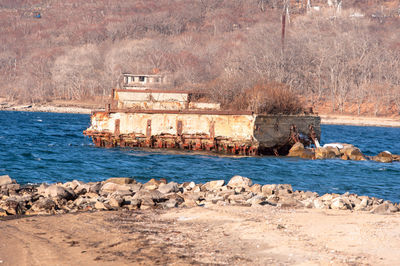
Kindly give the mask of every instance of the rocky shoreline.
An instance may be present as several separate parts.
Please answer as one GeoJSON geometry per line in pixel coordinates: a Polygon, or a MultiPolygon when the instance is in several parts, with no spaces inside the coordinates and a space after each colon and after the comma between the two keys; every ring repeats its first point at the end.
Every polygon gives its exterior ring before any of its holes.
{"type": "Polygon", "coordinates": [[[186,182],[179,184],[175,182],[168,182],[164,179],[157,180],[152,179],[142,184],[131,178],[113,178],[100,182],[92,182],[86,183],[75,180],[71,182],[51,184],[29,185],[19,185],[8,176],[0,176],[0,216],[27,215],[40,215],[59,214],[92,211],[119,210],[123,209],[132,210],[181,208],[217,206],[273,206],[277,208],[306,208],[362,211],[383,214],[399,212],[399,204],[372,197],[346,193],[341,195],[333,193],[327,194],[321,196],[314,192],[306,191],[295,191],[290,184],[271,184],[265,185],[255,184],[248,178],[234,175],[226,185],[225,180],[214,180],[201,185],[193,182],[186,182]]]}
{"type": "Polygon", "coordinates": [[[348,115],[326,114],[318,114],[321,118],[321,124],[330,125],[349,125],[362,126],[385,127],[400,127],[400,121],[399,116],[389,117],[376,117],[366,116],[348,115]]]}
{"type": "Polygon", "coordinates": [[[400,162],[400,155],[395,155],[388,151],[384,151],[375,156],[368,156],[362,153],[360,149],[351,144],[343,143],[334,143],[326,144],[322,147],[312,148],[307,148],[301,143],[297,141],[289,151],[288,157],[299,157],[303,159],[340,159],[344,160],[365,161],[370,160],[378,162],[385,163],[400,162]]]}

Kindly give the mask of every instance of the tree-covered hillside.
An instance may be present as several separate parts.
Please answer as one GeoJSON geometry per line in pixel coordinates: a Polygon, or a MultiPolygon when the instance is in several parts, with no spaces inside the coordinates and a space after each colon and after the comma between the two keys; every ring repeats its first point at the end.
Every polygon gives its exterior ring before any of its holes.
{"type": "Polygon", "coordinates": [[[294,98],[289,93],[300,97],[310,106],[329,106],[333,112],[348,112],[350,106],[359,113],[368,112],[377,114],[400,112],[400,1],[360,0],[300,1],[270,0],[70,0],[0,0],[0,95],[11,101],[40,102],[56,99],[89,99],[95,96],[108,95],[111,88],[116,87],[121,73],[150,73],[155,71],[168,74],[176,87],[210,92],[212,98],[220,101],[226,108],[241,109],[263,109],[269,96],[279,94],[273,87],[285,91],[284,97],[294,98]],[[282,17],[285,17],[285,36],[282,40],[282,17]]]}

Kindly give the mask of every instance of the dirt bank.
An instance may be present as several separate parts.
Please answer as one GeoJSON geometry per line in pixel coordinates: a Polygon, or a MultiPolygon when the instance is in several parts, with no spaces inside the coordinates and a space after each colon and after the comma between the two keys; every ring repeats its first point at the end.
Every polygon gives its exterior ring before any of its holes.
{"type": "Polygon", "coordinates": [[[269,264],[302,265],[346,265],[350,264],[393,265],[400,261],[400,214],[382,215],[359,212],[307,209],[284,209],[266,205],[257,207],[221,206],[186,208],[163,210],[147,210],[115,211],[29,217],[0,221],[0,264],[5,265],[85,265],[170,264],[174,265],[197,264],[265,265],[269,264]]]}

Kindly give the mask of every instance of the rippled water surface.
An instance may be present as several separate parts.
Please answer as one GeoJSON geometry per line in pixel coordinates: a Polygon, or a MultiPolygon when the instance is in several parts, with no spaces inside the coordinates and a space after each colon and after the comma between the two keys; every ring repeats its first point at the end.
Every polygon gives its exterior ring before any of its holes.
{"type": "MultiPolygon", "coordinates": [[[[90,122],[90,115],[18,112],[0,111],[0,175],[8,174],[20,183],[29,183],[65,181],[76,179],[84,181],[96,181],[115,176],[126,176],[133,177],[140,181],[162,177],[179,182],[187,181],[204,182],[214,179],[228,179],[237,174],[251,178],[254,182],[262,184],[273,183],[290,183],[295,189],[316,191],[321,194],[328,192],[343,193],[347,191],[361,195],[369,195],[400,202],[400,163],[385,164],[369,161],[365,162],[345,161],[336,159],[326,160],[304,160],[295,158],[251,157],[232,158],[186,152],[178,154],[162,151],[148,151],[119,148],[108,149],[94,147],[89,139],[82,136],[82,131],[88,127],[90,122]]],[[[322,129],[322,143],[339,142],[351,143],[357,146],[367,155],[374,155],[386,149],[400,155],[400,128],[342,126],[324,125],[322,129]]]]}

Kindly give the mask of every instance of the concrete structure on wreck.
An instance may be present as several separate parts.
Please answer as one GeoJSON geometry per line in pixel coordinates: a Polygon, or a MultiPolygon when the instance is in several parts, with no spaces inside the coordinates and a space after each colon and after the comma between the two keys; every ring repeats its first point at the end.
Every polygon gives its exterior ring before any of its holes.
{"type": "Polygon", "coordinates": [[[92,138],[96,146],[105,147],[138,147],[201,150],[230,154],[243,155],[261,155],[266,154],[285,155],[293,144],[298,141],[307,144],[320,137],[320,117],[312,115],[278,115],[256,114],[250,111],[239,111],[221,110],[220,104],[199,101],[197,95],[188,91],[163,89],[164,77],[157,75],[139,75],[123,74],[123,88],[112,90],[111,100],[107,105],[105,111],[92,111],[91,126],[83,133],[92,138]]]}
{"type": "Polygon", "coordinates": [[[159,87],[165,85],[169,83],[167,78],[166,77],[162,75],[152,74],[151,75],[147,74],[123,74],[122,77],[122,87],[126,89],[136,89],[140,90],[147,89],[150,87],[159,87]]]}

